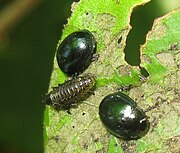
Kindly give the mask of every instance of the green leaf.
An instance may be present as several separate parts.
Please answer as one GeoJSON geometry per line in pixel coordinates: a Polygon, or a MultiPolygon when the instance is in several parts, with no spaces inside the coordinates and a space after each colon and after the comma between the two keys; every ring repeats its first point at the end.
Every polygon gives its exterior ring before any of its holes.
{"type": "Polygon", "coordinates": [[[106,152],[111,153],[123,153],[123,151],[121,147],[119,145],[118,147],[117,139],[114,137],[112,137],[109,141],[108,147],[108,151],[106,152]]]}
{"type": "Polygon", "coordinates": [[[146,43],[141,47],[142,55],[142,59],[141,66],[145,68],[148,72],[150,76],[147,82],[142,85],[135,93],[135,91],[130,93],[131,96],[136,94],[137,95],[141,92],[143,92],[143,98],[138,98],[136,97],[139,102],[139,105],[146,103],[150,106],[154,106],[157,104],[159,105],[146,114],[150,117],[151,127],[149,133],[143,138],[137,141],[137,147],[136,149],[138,153],[151,152],[155,152],[159,153],[164,152],[179,152],[180,149],[179,144],[180,125],[179,112],[180,105],[179,100],[180,84],[179,80],[180,76],[179,69],[179,65],[180,57],[179,59],[180,41],[180,9],[173,11],[162,17],[155,20],[152,29],[148,34],[146,38],[146,43]]]}
{"type": "MultiPolygon", "coordinates": [[[[170,38],[174,40],[170,43],[177,47],[176,43],[180,40],[175,33],[179,32],[174,22],[170,22],[170,20],[174,20],[178,21],[178,11],[173,12],[164,17],[157,20],[153,28],[159,23],[165,22],[168,30],[170,30],[166,38],[163,33],[159,39],[158,30],[152,30],[147,37],[147,42],[142,48],[142,61],[141,66],[145,68],[150,74],[148,81],[142,84],[140,81],[140,70],[135,67],[129,66],[124,59],[123,49],[124,50],[126,38],[131,28],[129,24],[132,11],[133,8],[149,1],[147,0],[109,0],[103,1],[87,0],[83,0],[77,3],[73,3],[72,8],[73,12],[64,28],[62,36],[58,44],[68,35],[73,32],[82,29],[87,29],[91,31],[96,38],[99,57],[98,61],[92,63],[90,66],[82,75],[89,73],[97,76],[97,87],[95,91],[95,95],[92,95],[75,109],[71,109],[72,116],[65,111],[56,111],[52,108],[47,106],[48,112],[45,113],[45,139],[48,141],[45,144],[45,152],[101,152],[124,152],[133,145],[133,150],[139,152],[154,151],[162,148],[167,150],[167,145],[165,145],[170,138],[176,139],[179,127],[177,126],[179,121],[176,105],[178,101],[175,92],[175,87],[171,86],[174,90],[168,90],[167,86],[169,80],[162,80],[166,77],[170,75],[171,79],[178,76],[177,69],[173,70],[175,66],[169,70],[162,62],[161,56],[155,56],[163,52],[162,48],[160,50],[153,48],[157,46],[162,47],[164,43],[155,46],[154,43],[161,39],[167,39],[165,46],[169,47],[168,43],[170,38]],[[128,143],[113,137],[109,138],[110,135],[103,126],[98,115],[98,108],[101,101],[108,94],[116,91],[123,85],[131,85],[134,87],[129,91],[129,95],[138,101],[138,105],[145,109],[150,106],[154,106],[157,100],[161,101],[163,103],[157,108],[153,109],[146,114],[150,117],[151,125],[150,131],[146,136],[139,140],[128,143]],[[166,128],[164,127],[168,123],[169,117],[173,123],[166,128]],[[154,35],[157,39],[152,39],[154,35]],[[164,109],[166,113],[163,115],[164,109]],[[160,141],[162,137],[164,141],[160,141]],[[173,128],[172,131],[168,128],[173,128]],[[172,37],[171,33],[175,35],[172,37]],[[174,37],[177,38],[175,42],[174,37]],[[172,105],[168,103],[173,103],[172,105]]],[[[49,91],[60,83],[63,83],[67,78],[60,70],[57,64],[56,57],[54,60],[54,66],[49,87],[49,91]]],[[[167,50],[166,51],[174,56],[178,56],[177,50],[173,49],[173,51],[167,50]]]]}
{"type": "MultiPolygon", "coordinates": [[[[148,33],[146,45],[142,46],[142,51],[143,55],[142,56],[143,60],[141,64],[144,68],[145,66],[149,72],[151,76],[149,81],[156,83],[160,83],[164,76],[171,72],[175,70],[177,65],[173,58],[178,53],[180,37],[179,38],[180,30],[180,24],[179,13],[177,13],[171,12],[173,13],[168,14],[165,16],[156,20],[155,21],[152,30],[148,33]]],[[[174,11],[178,12],[178,10],[174,11]]]]}

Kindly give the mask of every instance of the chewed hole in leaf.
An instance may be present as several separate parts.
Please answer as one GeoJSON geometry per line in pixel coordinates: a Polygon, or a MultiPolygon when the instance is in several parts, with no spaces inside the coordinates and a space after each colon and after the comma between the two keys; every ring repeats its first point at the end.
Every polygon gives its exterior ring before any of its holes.
{"type": "Polygon", "coordinates": [[[148,71],[143,67],[140,67],[141,76],[142,74],[144,77],[148,77],[149,75],[148,71]]]}
{"type": "Polygon", "coordinates": [[[118,44],[120,44],[122,40],[122,35],[118,40],[118,44]]]}
{"type": "MultiPolygon", "coordinates": [[[[131,65],[139,65],[141,61],[140,52],[140,46],[145,43],[146,39],[146,34],[147,36],[148,31],[150,31],[152,27],[152,25],[155,19],[165,14],[165,11],[162,10],[158,4],[158,0],[154,0],[142,6],[139,6],[135,8],[131,16],[130,23],[131,27],[132,25],[132,30],[129,32],[126,43],[127,44],[125,50],[125,60],[131,65]],[[161,10],[159,11],[152,11],[152,9],[155,10],[161,10]]],[[[165,25],[159,29],[157,29],[157,33],[154,34],[158,35],[162,35],[163,37],[165,30],[166,32],[166,25],[165,25]]]]}

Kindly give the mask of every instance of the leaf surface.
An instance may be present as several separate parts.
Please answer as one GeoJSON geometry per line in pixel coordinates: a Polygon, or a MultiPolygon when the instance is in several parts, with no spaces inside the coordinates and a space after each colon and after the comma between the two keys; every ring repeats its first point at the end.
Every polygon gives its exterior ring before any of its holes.
{"type": "MultiPolygon", "coordinates": [[[[63,34],[58,44],[68,35],[73,32],[82,29],[87,29],[93,33],[97,41],[97,51],[99,55],[98,61],[92,63],[90,66],[82,75],[89,73],[97,76],[97,86],[95,91],[95,95],[91,95],[88,99],[84,101],[76,108],[71,109],[72,116],[65,111],[56,111],[47,105],[44,119],[45,151],[49,152],[105,152],[112,153],[116,152],[121,153],[130,151],[139,152],[150,152],[157,151],[161,152],[161,149],[171,149],[178,150],[174,146],[177,142],[172,143],[171,139],[179,140],[178,137],[179,129],[178,104],[179,100],[176,92],[179,91],[178,80],[179,73],[177,68],[179,60],[179,38],[178,34],[180,30],[178,25],[179,17],[179,10],[174,11],[163,17],[158,19],[154,24],[152,29],[147,36],[146,44],[142,46],[142,58],[141,67],[144,67],[150,75],[147,81],[143,83],[139,80],[142,80],[139,68],[128,65],[124,59],[124,50],[126,38],[131,27],[129,24],[132,10],[135,6],[148,2],[148,0],[131,0],[133,1],[123,0],[119,1],[113,0],[100,1],[90,0],[83,0],[77,3],[73,3],[72,8],[72,14],[64,28],[63,34]],[[106,130],[99,119],[98,110],[99,105],[103,98],[107,95],[118,90],[122,86],[127,86],[132,84],[133,88],[128,93],[133,99],[137,100],[139,106],[145,110],[149,107],[153,107],[157,101],[160,101],[158,106],[147,113],[150,118],[151,128],[148,134],[140,140],[127,142],[118,139],[110,135],[106,130]],[[173,65],[169,65],[172,61],[173,65]],[[168,121],[172,121],[171,125],[168,121]],[[164,55],[167,58],[163,59],[164,55]]],[[[54,65],[49,88],[49,92],[54,87],[68,79],[60,70],[55,57],[54,61],[54,65]]]]}

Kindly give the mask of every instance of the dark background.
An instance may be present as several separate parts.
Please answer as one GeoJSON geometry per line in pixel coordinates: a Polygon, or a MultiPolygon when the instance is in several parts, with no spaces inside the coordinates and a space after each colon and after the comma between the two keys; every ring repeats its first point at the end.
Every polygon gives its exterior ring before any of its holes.
{"type": "MultiPolygon", "coordinates": [[[[67,19],[70,15],[70,6],[73,0],[66,0],[62,1],[58,0],[44,0],[30,10],[29,13],[16,24],[15,24],[11,30],[7,32],[5,36],[0,37],[0,153],[22,153],[20,152],[38,153],[43,152],[43,114],[45,107],[42,103],[42,97],[47,91],[50,77],[53,65],[52,66],[54,57],[56,45],[61,35],[63,24],[65,24],[67,19]]],[[[158,4],[158,0],[154,0],[153,2],[136,8],[132,16],[131,25],[134,27],[127,39],[127,46],[125,50],[126,54],[126,59],[131,65],[139,65],[139,45],[144,43],[147,31],[151,29],[154,18],[164,15],[169,9],[163,9],[162,4],[164,1],[158,4]]],[[[13,1],[11,0],[2,0],[0,3],[0,11],[8,5],[13,1]]]]}

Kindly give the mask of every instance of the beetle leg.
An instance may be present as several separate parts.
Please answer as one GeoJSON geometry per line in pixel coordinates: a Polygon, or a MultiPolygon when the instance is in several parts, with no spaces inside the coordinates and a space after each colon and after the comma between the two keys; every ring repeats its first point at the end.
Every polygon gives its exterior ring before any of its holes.
{"type": "Polygon", "coordinates": [[[70,108],[68,108],[67,111],[68,114],[71,115],[73,114],[70,112],[70,108]]]}
{"type": "Polygon", "coordinates": [[[98,61],[99,57],[99,54],[93,54],[92,58],[92,62],[97,61],[98,61]]]}
{"type": "Polygon", "coordinates": [[[95,95],[95,94],[94,90],[90,90],[89,93],[95,95]]]}

